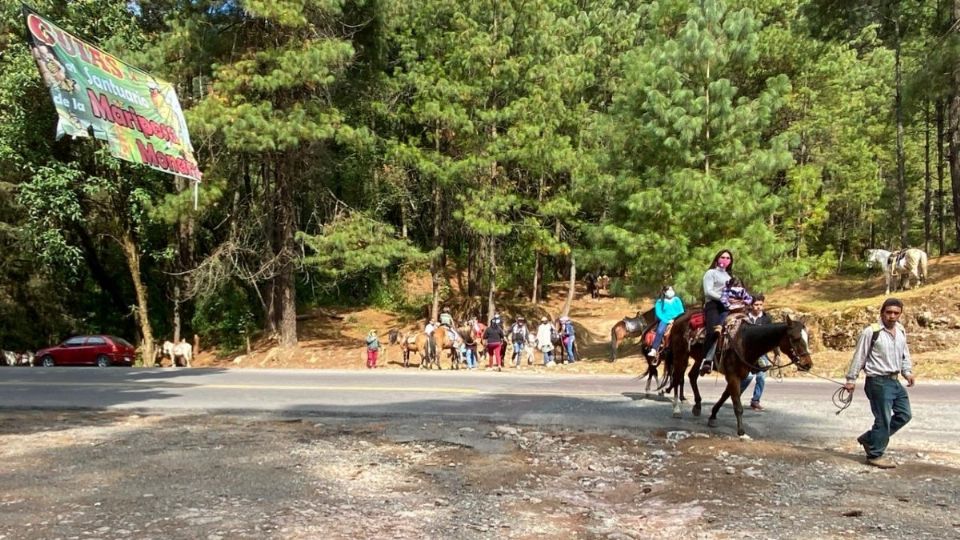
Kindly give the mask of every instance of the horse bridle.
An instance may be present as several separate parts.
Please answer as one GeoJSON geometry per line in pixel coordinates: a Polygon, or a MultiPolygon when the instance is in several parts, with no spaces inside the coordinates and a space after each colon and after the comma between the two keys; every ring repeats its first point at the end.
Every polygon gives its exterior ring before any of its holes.
{"type": "Polygon", "coordinates": [[[797,339],[788,335],[790,350],[785,352],[788,357],[791,361],[785,364],[775,364],[762,368],[757,364],[751,364],[742,358],[735,351],[731,351],[739,361],[747,365],[751,369],[756,368],[762,371],[768,371],[774,369],[780,369],[788,367],[795,364],[800,371],[807,371],[811,368],[803,368],[800,364],[801,359],[813,357],[805,343],[802,339],[797,339]],[[798,355],[796,352],[797,348],[795,341],[801,341],[804,346],[801,350],[805,351],[798,355]]]}
{"type": "Polygon", "coordinates": [[[781,366],[776,364],[767,369],[787,367],[791,365],[797,365],[798,370],[805,371],[809,370],[811,368],[805,368],[801,366],[800,361],[804,358],[810,359],[812,355],[806,342],[801,338],[795,338],[788,334],[788,339],[790,347],[790,351],[785,351],[791,362],[781,366]],[[797,347],[796,343],[797,341],[801,342],[803,346],[802,348],[797,347]],[[803,351],[803,353],[798,355],[796,351],[799,349],[803,351]]]}

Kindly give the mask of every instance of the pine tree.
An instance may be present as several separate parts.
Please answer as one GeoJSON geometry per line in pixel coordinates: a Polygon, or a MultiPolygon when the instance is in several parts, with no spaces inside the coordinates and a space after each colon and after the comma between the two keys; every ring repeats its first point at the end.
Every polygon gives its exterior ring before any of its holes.
{"type": "Polygon", "coordinates": [[[699,292],[699,279],[716,251],[722,248],[734,250],[738,271],[753,286],[762,286],[784,271],[777,267],[788,248],[769,223],[779,204],[761,181],[788,168],[792,162],[786,137],[766,133],[791,86],[785,76],[770,76],[763,87],[751,95],[744,94],[736,82],[757,60],[758,26],[750,10],[729,11],[722,2],[707,1],[686,11],[686,21],[678,27],[663,24],[665,34],[651,36],[624,60],[624,80],[616,93],[608,125],[611,153],[608,161],[618,181],[612,188],[620,204],[611,211],[601,225],[600,235],[615,247],[634,286],[650,291],[669,281],[688,296],[699,292]]]}

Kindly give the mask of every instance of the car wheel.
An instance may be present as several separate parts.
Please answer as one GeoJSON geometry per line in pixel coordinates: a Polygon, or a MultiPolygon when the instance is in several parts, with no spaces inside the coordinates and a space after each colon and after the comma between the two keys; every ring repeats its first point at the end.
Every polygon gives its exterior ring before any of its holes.
{"type": "Polygon", "coordinates": [[[97,357],[96,361],[96,365],[101,368],[108,367],[111,365],[110,359],[105,355],[101,355],[97,357]]]}
{"type": "Polygon", "coordinates": [[[55,367],[55,363],[54,358],[48,355],[43,357],[41,362],[43,367],[55,367]]]}

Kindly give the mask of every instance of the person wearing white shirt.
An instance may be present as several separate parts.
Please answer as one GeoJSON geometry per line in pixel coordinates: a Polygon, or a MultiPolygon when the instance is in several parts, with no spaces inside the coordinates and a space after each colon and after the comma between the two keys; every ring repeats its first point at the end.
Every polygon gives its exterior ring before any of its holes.
{"type": "Polygon", "coordinates": [[[912,387],[915,383],[905,330],[899,321],[903,311],[903,302],[896,298],[888,298],[882,305],[880,313],[880,324],[873,324],[865,328],[860,335],[846,378],[845,389],[853,392],[860,370],[866,373],[865,391],[875,420],[872,428],[856,438],[866,453],[867,464],[884,469],[897,467],[895,463],[883,457],[891,436],[909,422],[912,417],[908,394],[897,378],[902,375],[907,382],[907,387],[912,387]]]}

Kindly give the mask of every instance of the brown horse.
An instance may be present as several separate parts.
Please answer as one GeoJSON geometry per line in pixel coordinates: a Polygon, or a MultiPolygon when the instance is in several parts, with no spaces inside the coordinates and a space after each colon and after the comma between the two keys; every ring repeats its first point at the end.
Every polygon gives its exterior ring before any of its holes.
{"type": "Polygon", "coordinates": [[[425,364],[430,364],[434,362],[434,357],[438,356],[435,347],[431,347],[427,335],[422,332],[415,332],[405,336],[400,340],[401,348],[403,355],[403,365],[405,368],[409,367],[410,353],[414,352],[418,353],[420,360],[419,367],[425,367],[425,364]]]}
{"type": "MultiPolygon", "coordinates": [[[[433,335],[439,351],[448,350],[448,356],[451,360],[451,369],[455,370],[459,370],[462,360],[461,355],[461,350],[464,343],[463,338],[456,329],[448,330],[447,327],[441,326],[435,330],[433,335]]],[[[442,369],[439,362],[439,353],[435,360],[435,364],[438,369],[442,369]]]]}
{"type": "Polygon", "coordinates": [[[674,392],[674,401],[673,416],[679,418],[681,414],[680,409],[680,402],[683,398],[684,376],[689,364],[689,359],[693,358],[694,362],[689,372],[689,380],[694,393],[695,403],[693,407],[693,414],[699,417],[701,410],[701,404],[702,400],[697,383],[700,369],[705,353],[700,329],[691,327],[691,319],[696,315],[702,315],[702,310],[699,309],[685,312],[674,320],[669,338],[669,345],[667,357],[668,372],[672,373],[671,383],[664,393],[674,392]]]}
{"type": "Polygon", "coordinates": [[[741,325],[730,346],[720,354],[720,365],[727,384],[720,398],[713,407],[708,422],[708,426],[717,427],[716,415],[728,397],[732,397],[737,423],[737,432],[740,437],[745,436],[742,418],[743,409],[740,397],[741,382],[751,372],[755,373],[763,369],[757,364],[760,357],[778,347],[791,359],[790,364],[796,364],[801,371],[808,371],[813,365],[809,345],[809,337],[802,320],[792,320],[788,315],[786,322],[766,325],[741,325]]]}
{"type": "MultiPolygon", "coordinates": [[[[656,319],[654,309],[642,313],[638,311],[635,317],[626,317],[614,324],[610,331],[611,339],[610,362],[614,362],[617,357],[617,352],[619,347],[626,338],[642,337],[648,332],[656,330],[656,319]]],[[[662,386],[659,381],[658,369],[660,358],[646,355],[649,350],[641,339],[641,354],[647,362],[647,370],[640,378],[647,377],[646,392],[650,391],[651,385],[656,385],[658,390],[662,386]]]]}
{"type": "Polygon", "coordinates": [[[407,336],[401,340],[401,348],[403,352],[404,367],[409,367],[410,352],[417,352],[420,356],[420,368],[429,369],[436,368],[442,370],[440,362],[440,351],[447,350],[451,359],[451,369],[459,369],[461,361],[460,352],[461,339],[459,335],[451,337],[445,327],[438,327],[433,334],[433,343],[431,344],[426,334],[422,332],[416,332],[407,336]]]}

